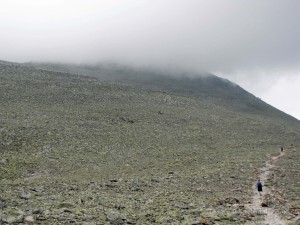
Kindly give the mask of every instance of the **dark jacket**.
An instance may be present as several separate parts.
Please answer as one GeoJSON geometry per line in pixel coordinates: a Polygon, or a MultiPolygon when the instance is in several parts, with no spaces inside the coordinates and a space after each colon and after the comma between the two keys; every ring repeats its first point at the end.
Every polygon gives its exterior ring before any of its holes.
{"type": "Polygon", "coordinates": [[[259,192],[262,191],[262,183],[259,181],[257,181],[256,185],[257,189],[259,192]]]}

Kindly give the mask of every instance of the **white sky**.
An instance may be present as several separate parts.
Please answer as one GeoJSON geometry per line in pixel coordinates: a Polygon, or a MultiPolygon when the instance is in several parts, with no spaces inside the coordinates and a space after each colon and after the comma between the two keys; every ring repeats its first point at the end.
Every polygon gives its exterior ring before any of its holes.
{"type": "Polygon", "coordinates": [[[300,108],[297,101],[300,97],[300,25],[300,1],[295,0],[119,0],[0,0],[0,59],[10,61],[24,62],[31,61],[50,61],[82,63],[90,63],[108,60],[137,65],[174,66],[199,71],[208,71],[229,79],[276,107],[300,119],[300,108]]]}

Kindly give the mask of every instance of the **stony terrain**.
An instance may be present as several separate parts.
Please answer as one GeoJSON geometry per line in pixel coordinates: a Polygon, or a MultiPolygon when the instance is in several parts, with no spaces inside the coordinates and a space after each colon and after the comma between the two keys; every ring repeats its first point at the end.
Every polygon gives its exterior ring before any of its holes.
{"type": "Polygon", "coordinates": [[[249,111],[230,110],[230,99],[225,99],[226,107],[208,98],[190,95],[182,95],[177,92],[152,90],[100,81],[95,78],[39,69],[32,66],[0,62],[0,204],[0,222],[5,223],[55,224],[242,224],[250,220],[259,220],[260,216],[246,210],[243,205],[251,201],[252,184],[265,162],[283,146],[289,151],[273,175],[283,178],[270,181],[278,191],[283,190],[281,185],[289,183],[284,192],[279,192],[284,201],[274,201],[270,207],[287,209],[281,216],[295,220],[300,195],[299,184],[293,179],[299,177],[299,121],[277,112],[269,116],[260,113],[249,111]]]}

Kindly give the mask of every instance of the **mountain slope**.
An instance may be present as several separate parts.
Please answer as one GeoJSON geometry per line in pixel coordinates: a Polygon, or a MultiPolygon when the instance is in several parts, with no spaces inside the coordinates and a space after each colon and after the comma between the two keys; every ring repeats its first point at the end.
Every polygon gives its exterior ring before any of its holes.
{"type": "Polygon", "coordinates": [[[139,87],[146,88],[153,90],[165,91],[175,93],[180,95],[193,96],[204,99],[207,99],[211,102],[234,111],[276,117],[284,118],[291,123],[298,123],[299,121],[283,112],[269,105],[230,81],[211,74],[206,74],[202,75],[190,73],[180,73],[151,69],[147,68],[147,69],[136,68],[114,64],[82,65],[62,64],[41,63],[37,64],[30,64],[38,68],[64,72],[75,74],[91,76],[95,77],[103,81],[110,81],[125,85],[131,85],[139,87]]]}
{"type": "MultiPolygon", "coordinates": [[[[252,183],[264,162],[282,146],[296,148],[292,156],[298,156],[299,125],[296,120],[290,125],[290,119],[284,116],[267,116],[263,114],[239,111],[234,108],[235,103],[226,99],[226,106],[215,101],[216,97],[189,95],[171,91],[158,91],[151,88],[142,88],[138,85],[120,85],[98,80],[92,77],[75,75],[41,69],[32,66],[10,63],[0,63],[0,126],[0,148],[1,152],[0,171],[0,205],[3,209],[0,216],[1,221],[6,221],[12,217],[16,219],[32,215],[38,224],[47,222],[53,224],[83,223],[122,224],[126,223],[149,224],[190,224],[204,217],[212,223],[217,220],[221,223],[243,224],[249,211],[229,207],[222,202],[239,200],[242,204],[250,200],[252,183]]],[[[290,168],[296,168],[299,157],[289,159],[290,168]]]]}

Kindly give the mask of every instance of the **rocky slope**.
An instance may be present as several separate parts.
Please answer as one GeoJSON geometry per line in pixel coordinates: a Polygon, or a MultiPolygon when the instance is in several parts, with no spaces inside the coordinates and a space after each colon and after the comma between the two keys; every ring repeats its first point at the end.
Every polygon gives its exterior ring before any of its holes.
{"type": "Polygon", "coordinates": [[[95,77],[99,80],[113,82],[118,84],[139,87],[157,91],[165,91],[186,96],[194,96],[198,98],[209,100],[209,102],[219,105],[232,111],[262,115],[275,117],[275,119],[279,117],[284,118],[292,124],[299,123],[299,121],[288,115],[269,105],[237,85],[227,80],[208,73],[199,74],[199,73],[179,71],[170,71],[152,68],[139,68],[110,63],[101,63],[94,65],[81,65],[65,64],[43,63],[30,63],[34,67],[48,70],[95,77]]]}
{"type": "MultiPolygon", "coordinates": [[[[244,209],[242,205],[251,200],[251,187],[259,168],[270,155],[276,153],[280,146],[292,145],[296,149],[294,154],[298,155],[299,126],[298,121],[276,112],[271,115],[252,111],[236,110],[236,103],[228,98],[222,105],[208,97],[182,94],[169,90],[161,91],[129,85],[119,85],[90,77],[46,70],[26,65],[0,62],[0,151],[1,155],[0,168],[0,218],[3,223],[77,224],[240,224],[254,217],[251,213],[244,209]]],[[[296,164],[299,157],[289,160],[296,164]]]]}

